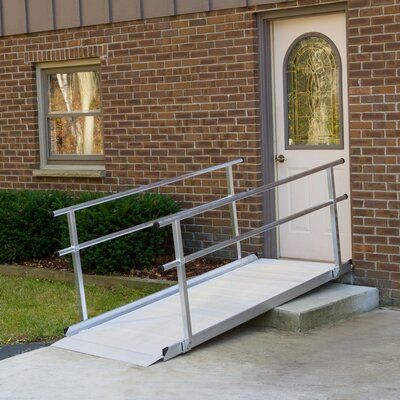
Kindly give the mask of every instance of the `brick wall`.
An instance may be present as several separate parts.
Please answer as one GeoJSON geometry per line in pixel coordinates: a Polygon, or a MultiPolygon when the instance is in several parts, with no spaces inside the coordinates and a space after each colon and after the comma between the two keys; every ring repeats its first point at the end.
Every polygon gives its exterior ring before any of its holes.
{"type": "Polygon", "coordinates": [[[400,85],[400,4],[398,0],[350,0],[348,4],[349,66],[350,123],[353,197],[353,223],[354,259],[358,283],[380,287],[383,302],[400,304],[400,245],[399,232],[400,224],[399,213],[400,131],[399,89],[400,85]]]}
{"type": "MultiPolygon", "coordinates": [[[[259,119],[257,27],[254,13],[256,7],[164,18],[1,38],[0,43],[0,188],[5,189],[51,189],[75,191],[114,191],[151,182],[239,157],[245,157],[245,165],[234,169],[238,189],[254,187],[261,183],[261,148],[259,119]],[[104,146],[107,175],[104,179],[33,177],[32,170],[39,167],[39,149],[36,96],[35,62],[40,62],[78,59],[89,57],[101,57],[101,78],[104,118],[104,146]]],[[[210,242],[224,239],[229,231],[228,208],[202,215],[186,224],[186,247],[190,251],[210,242]]],[[[206,202],[226,193],[225,175],[216,173],[168,189],[186,206],[206,202]]],[[[254,198],[241,203],[238,207],[241,228],[258,226],[262,220],[260,199],[254,198]]],[[[250,240],[251,245],[247,250],[260,250],[261,239],[250,240]]],[[[306,5],[320,3],[308,0],[300,3],[306,5]]],[[[268,5],[262,9],[270,9],[283,5],[268,5]]],[[[289,2],[286,6],[295,6],[298,2],[289,2]]]]}
{"type": "MultiPolygon", "coordinates": [[[[257,33],[254,14],[242,9],[189,15],[176,18],[166,18],[53,32],[4,38],[0,38],[0,184],[2,189],[52,189],[78,191],[113,191],[144,184],[239,157],[245,157],[245,166],[234,169],[238,188],[254,187],[261,183],[259,124],[258,120],[257,33]],[[39,148],[36,93],[35,62],[81,59],[88,57],[101,57],[101,80],[104,116],[104,146],[107,175],[104,179],[33,177],[32,170],[39,167],[39,148]]],[[[205,202],[226,194],[225,173],[214,173],[165,190],[174,195],[187,206],[205,202]]],[[[223,239],[228,230],[228,208],[198,217],[186,225],[186,244],[189,251],[215,240],[223,239]]],[[[260,199],[253,199],[240,205],[240,224],[244,229],[261,222],[260,199]]]]}
{"type": "MultiPolygon", "coordinates": [[[[5,189],[43,189],[112,191],[143,184],[238,157],[245,157],[245,164],[234,170],[239,188],[255,187],[261,183],[261,148],[259,115],[257,27],[254,12],[262,7],[248,8],[149,20],[5,38],[0,38],[0,188],[5,189]],[[36,100],[35,62],[74,59],[93,56],[100,57],[104,115],[104,139],[107,176],[101,179],[32,177],[32,170],[39,166],[39,149],[36,100]]],[[[354,253],[357,282],[380,287],[383,301],[387,303],[399,303],[400,294],[399,247],[399,146],[398,108],[400,37],[400,16],[398,0],[348,0],[348,8],[350,121],[352,162],[354,253]]],[[[224,239],[228,229],[227,210],[221,209],[190,222],[186,227],[186,244],[189,251],[213,241],[224,239]]],[[[213,174],[172,187],[169,191],[187,206],[211,200],[225,193],[226,187],[223,174],[213,174]]],[[[240,224],[242,228],[259,225],[262,219],[260,199],[240,203],[240,224]]],[[[303,0],[266,6],[262,8],[309,6],[332,1],[303,0]]],[[[250,250],[259,249],[260,240],[253,240],[250,250]]]]}

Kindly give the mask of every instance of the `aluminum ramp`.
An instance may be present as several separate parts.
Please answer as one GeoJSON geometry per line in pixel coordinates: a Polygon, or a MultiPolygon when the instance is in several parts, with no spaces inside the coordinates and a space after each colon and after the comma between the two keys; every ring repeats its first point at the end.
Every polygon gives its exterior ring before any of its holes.
{"type": "MultiPolygon", "coordinates": [[[[203,278],[199,277],[188,281],[188,291],[192,323],[192,348],[302,294],[307,292],[333,279],[335,264],[287,260],[258,259],[253,255],[240,262],[233,262],[212,272],[203,278]]],[[[180,300],[177,286],[166,290],[172,294],[163,297],[163,292],[150,303],[113,319],[90,328],[91,319],[70,328],[66,335],[72,334],[52,345],[56,347],[142,366],[148,366],[160,360],[171,358],[184,352],[182,342],[183,333],[180,300]]],[[[133,309],[137,301],[130,305],[133,309]]]]}
{"type": "Polygon", "coordinates": [[[81,316],[83,321],[69,328],[66,333],[66,337],[52,346],[144,366],[148,366],[160,360],[167,360],[190,350],[194,347],[263,313],[334,279],[351,268],[349,263],[342,263],[340,245],[337,204],[348,199],[347,193],[337,197],[335,187],[334,167],[344,163],[343,158],[262,186],[235,194],[233,176],[233,166],[242,163],[242,158],[201,170],[86,202],[55,211],[54,216],[66,215],[70,234],[70,246],[57,252],[60,256],[72,254],[81,316]],[[148,228],[158,229],[168,226],[172,227],[175,255],[174,260],[160,267],[161,272],[177,267],[178,285],[90,319],[88,317],[80,254],[81,250],[148,228]],[[118,231],[81,243],[79,241],[75,213],[84,209],[215,171],[225,168],[228,195],[217,200],[118,231]],[[259,259],[254,255],[243,258],[241,242],[275,229],[281,225],[325,208],[330,208],[331,232],[334,264],[292,260],[259,259]],[[241,233],[238,224],[237,202],[255,196],[261,195],[278,187],[322,171],[326,171],[329,198],[325,201],[293,214],[241,233]],[[231,218],[232,237],[185,256],[181,229],[182,221],[224,206],[229,206],[231,218]],[[225,266],[187,281],[185,264],[231,246],[236,246],[237,260],[225,266]]]}

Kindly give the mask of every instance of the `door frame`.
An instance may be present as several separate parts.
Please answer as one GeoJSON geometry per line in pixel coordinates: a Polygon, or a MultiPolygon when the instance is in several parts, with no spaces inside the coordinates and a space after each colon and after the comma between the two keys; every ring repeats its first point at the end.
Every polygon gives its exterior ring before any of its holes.
{"type": "MultiPolygon", "coordinates": [[[[272,60],[271,37],[272,21],[278,19],[284,19],[331,13],[347,13],[347,1],[340,1],[336,3],[324,5],[290,8],[283,10],[273,10],[257,14],[258,43],[259,53],[259,70],[260,76],[259,83],[260,103],[262,167],[262,183],[265,184],[275,181],[275,137],[274,114],[273,92],[272,75],[272,60]]],[[[275,220],[277,216],[276,207],[277,198],[274,191],[268,191],[263,194],[262,198],[263,220],[264,225],[275,220]]],[[[277,230],[273,229],[265,233],[263,239],[263,253],[264,257],[274,259],[278,258],[278,249],[277,230]]],[[[352,145],[349,141],[349,150],[352,145]]],[[[347,77],[342,76],[342,79],[347,79],[347,77]]]]}

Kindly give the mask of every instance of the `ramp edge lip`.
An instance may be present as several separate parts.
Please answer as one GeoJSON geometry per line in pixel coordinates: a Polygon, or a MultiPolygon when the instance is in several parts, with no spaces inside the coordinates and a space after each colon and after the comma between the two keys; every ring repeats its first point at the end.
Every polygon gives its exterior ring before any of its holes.
{"type": "Polygon", "coordinates": [[[119,361],[142,367],[148,367],[163,359],[162,353],[158,354],[153,354],[141,352],[134,350],[123,349],[118,347],[84,341],[73,337],[70,338],[66,337],[52,344],[51,347],[63,350],[71,351],[77,353],[95,356],[104,359],[119,361]],[[97,351],[87,350],[87,347],[95,347],[97,351]],[[136,357],[136,361],[133,361],[132,357],[136,357]],[[82,346],[86,347],[84,350],[82,346]]]}
{"type": "MultiPolygon", "coordinates": [[[[77,334],[83,330],[89,329],[101,324],[112,320],[133,311],[146,306],[164,298],[171,296],[179,292],[179,285],[175,285],[125,305],[101,314],[97,316],[70,326],[71,327],[66,328],[65,336],[69,337],[77,334]]],[[[254,261],[258,260],[258,257],[254,254],[253,254],[238,260],[236,260],[223,266],[190,279],[187,282],[188,288],[198,285],[211,279],[242,267],[254,261]]]]}

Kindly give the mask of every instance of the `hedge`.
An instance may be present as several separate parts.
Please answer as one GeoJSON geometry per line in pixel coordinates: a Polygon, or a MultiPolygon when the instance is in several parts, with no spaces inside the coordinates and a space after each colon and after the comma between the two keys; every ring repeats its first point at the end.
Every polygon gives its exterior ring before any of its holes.
{"type": "MultiPolygon", "coordinates": [[[[152,220],[179,211],[179,206],[171,197],[157,194],[145,194],[125,198],[80,211],[76,215],[77,225],[80,243],[82,242],[152,220]]],[[[157,257],[164,254],[168,248],[170,229],[158,229],[149,228],[81,251],[82,266],[84,271],[105,274],[115,272],[129,272],[132,268],[136,269],[153,266],[157,257]]],[[[63,246],[69,247],[69,238],[67,224],[63,224],[63,246]]],[[[86,194],[80,198],[80,202],[94,199],[94,195],[86,194]]]]}
{"type": "MultiPolygon", "coordinates": [[[[87,193],[77,197],[59,191],[8,191],[0,193],[0,262],[4,263],[49,258],[58,250],[69,245],[69,237],[66,217],[53,218],[51,211],[98,197],[101,195],[87,193]]],[[[166,229],[155,230],[149,227],[148,229],[81,251],[82,267],[84,272],[109,274],[110,273],[127,272],[134,268],[152,267],[158,257],[170,251],[170,231],[166,229]]],[[[76,217],[80,243],[82,242],[153,219],[179,211],[180,207],[171,197],[158,194],[143,194],[145,195],[132,196],[77,212],[76,217]]]]}
{"type": "Polygon", "coordinates": [[[41,191],[8,191],[6,192],[0,192],[0,262],[4,263],[46,258],[53,254],[61,246],[61,226],[60,222],[51,216],[51,211],[72,204],[72,198],[65,193],[52,191],[45,192],[41,191]]]}

